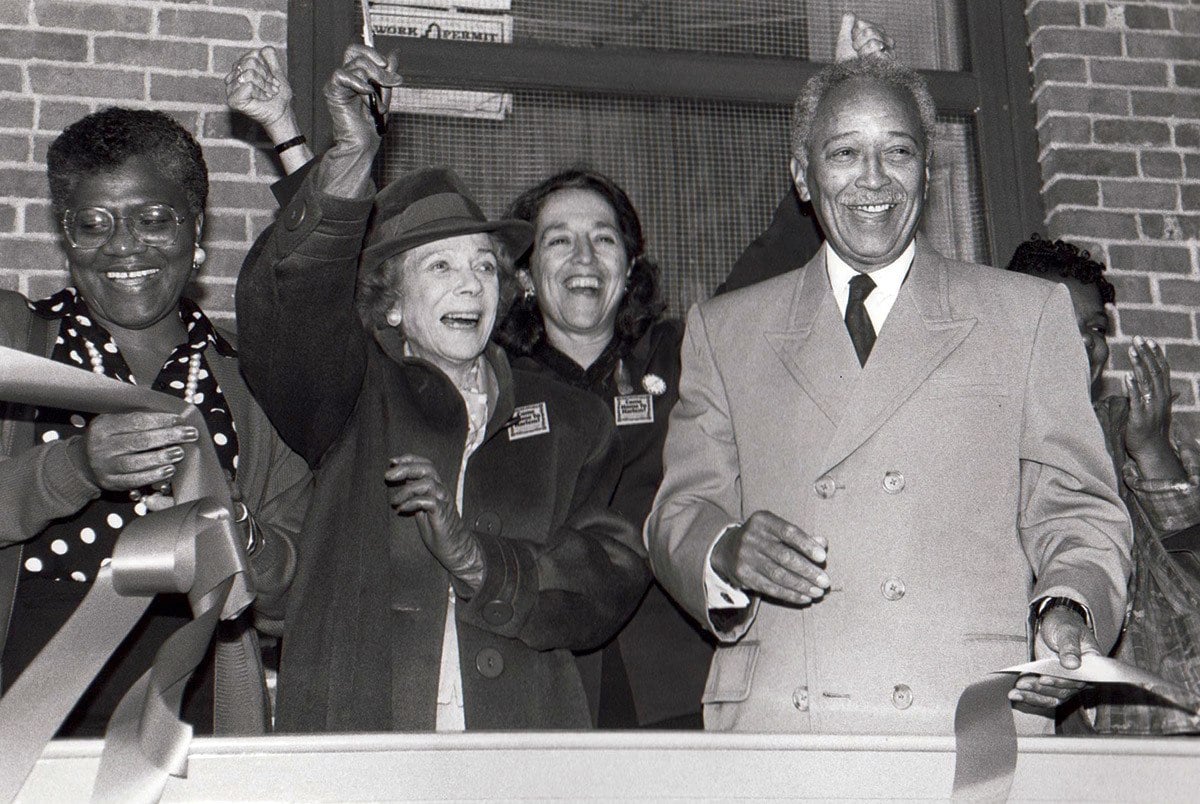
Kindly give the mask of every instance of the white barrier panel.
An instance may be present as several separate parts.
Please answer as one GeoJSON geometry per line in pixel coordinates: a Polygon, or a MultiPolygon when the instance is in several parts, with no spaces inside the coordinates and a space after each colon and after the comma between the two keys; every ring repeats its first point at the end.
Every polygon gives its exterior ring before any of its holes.
{"type": "MultiPolygon", "coordinates": [[[[168,780],[163,801],[231,801],[480,800],[783,799],[791,801],[843,799],[946,799],[950,795],[954,764],[954,738],[656,733],[515,733],[340,735],[194,739],[190,750],[187,777],[168,780]]],[[[1022,738],[1011,799],[1033,801],[1196,801],[1200,784],[1200,739],[1085,738],[1022,738]]],[[[102,743],[98,740],[53,741],[40,759],[19,800],[33,803],[87,800],[98,766],[102,743]]]]}

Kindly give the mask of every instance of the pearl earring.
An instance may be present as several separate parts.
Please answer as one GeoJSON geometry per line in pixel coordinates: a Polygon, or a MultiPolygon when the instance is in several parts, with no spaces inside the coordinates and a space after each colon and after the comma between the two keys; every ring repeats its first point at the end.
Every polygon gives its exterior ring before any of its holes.
{"type": "Polygon", "coordinates": [[[389,326],[398,327],[402,322],[402,312],[396,308],[391,308],[386,315],[386,320],[389,326]]]}
{"type": "Polygon", "coordinates": [[[193,268],[198,269],[206,260],[207,254],[204,248],[198,245],[194,247],[193,260],[193,268]]]}

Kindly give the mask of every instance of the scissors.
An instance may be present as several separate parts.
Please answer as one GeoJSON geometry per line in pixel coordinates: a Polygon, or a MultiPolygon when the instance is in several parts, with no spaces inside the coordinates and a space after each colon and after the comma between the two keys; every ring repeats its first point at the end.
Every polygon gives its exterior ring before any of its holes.
{"type": "MultiPolygon", "coordinates": [[[[381,138],[385,135],[387,127],[387,111],[381,108],[383,91],[381,86],[372,80],[371,84],[376,89],[369,99],[369,109],[375,124],[377,133],[381,138]]],[[[372,26],[368,0],[360,0],[360,5],[362,20],[361,36],[363,44],[373,49],[375,48],[375,40],[372,26]]]]}

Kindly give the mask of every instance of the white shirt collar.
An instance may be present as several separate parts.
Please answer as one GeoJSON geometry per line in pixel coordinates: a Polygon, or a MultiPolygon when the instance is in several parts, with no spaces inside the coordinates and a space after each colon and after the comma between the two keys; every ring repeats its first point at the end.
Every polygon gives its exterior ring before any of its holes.
{"type": "MultiPolygon", "coordinates": [[[[894,299],[904,281],[913,260],[915,252],[915,238],[908,245],[895,261],[870,272],[870,276],[877,286],[872,295],[886,296],[894,299]]],[[[824,245],[828,278],[835,293],[845,299],[848,293],[849,282],[859,272],[840,257],[827,241],[824,245]]]]}

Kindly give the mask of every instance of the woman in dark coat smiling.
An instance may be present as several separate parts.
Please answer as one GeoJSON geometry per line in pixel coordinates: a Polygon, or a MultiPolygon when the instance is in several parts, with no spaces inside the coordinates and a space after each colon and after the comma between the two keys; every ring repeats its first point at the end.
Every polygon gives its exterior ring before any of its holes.
{"type": "Polygon", "coordinates": [[[316,494],[299,543],[300,569],[289,599],[279,684],[277,727],[292,731],[437,730],[588,727],[591,717],[572,653],[605,643],[630,614],[648,578],[637,529],[607,507],[620,467],[619,451],[600,402],[584,392],[511,368],[503,352],[488,341],[511,277],[510,255],[527,247],[530,227],[521,221],[488,221],[449,170],[425,170],[400,178],[372,198],[369,167],[379,141],[364,101],[371,83],[392,87],[399,79],[373,50],[354,45],[325,88],[336,131],[334,142],[239,280],[238,302],[247,379],[283,436],[316,470],[316,494]]]}

